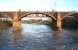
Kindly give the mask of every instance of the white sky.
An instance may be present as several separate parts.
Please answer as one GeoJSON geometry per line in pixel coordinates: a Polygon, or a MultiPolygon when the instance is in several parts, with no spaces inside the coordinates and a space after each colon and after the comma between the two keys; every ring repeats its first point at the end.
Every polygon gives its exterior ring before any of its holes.
{"type": "Polygon", "coordinates": [[[68,10],[78,10],[77,7],[78,3],[77,5],[77,0],[0,0],[0,11],[16,11],[17,9],[21,9],[26,11],[29,10],[43,10],[41,11],[45,10],[43,11],[48,10],[52,10],[53,9],[62,11],[63,9],[63,11],[68,10]],[[55,3],[56,1],[56,5],[55,7],[55,3]],[[74,2],[73,3],[73,1],[74,1],[74,2]]]}

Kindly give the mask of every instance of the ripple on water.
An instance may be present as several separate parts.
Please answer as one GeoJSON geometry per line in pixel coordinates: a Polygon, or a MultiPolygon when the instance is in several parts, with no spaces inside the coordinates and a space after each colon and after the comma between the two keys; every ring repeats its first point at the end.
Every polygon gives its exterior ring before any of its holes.
{"type": "Polygon", "coordinates": [[[14,47],[18,50],[72,50],[70,49],[74,47],[75,48],[77,49],[75,50],[78,50],[77,47],[78,47],[78,43],[77,45],[78,42],[75,43],[75,42],[77,38],[77,34],[75,37],[74,35],[72,36],[70,35],[75,33],[75,32],[67,30],[63,30],[63,32],[59,33],[60,35],[59,37],[57,33],[57,35],[51,35],[54,33],[51,33],[51,31],[49,27],[45,25],[41,25],[27,24],[23,24],[22,26],[22,30],[18,32],[14,33],[16,32],[13,33],[14,35],[17,39],[14,40],[16,41],[12,41],[12,38],[10,38],[11,36],[10,37],[11,33],[8,28],[7,30],[6,28],[6,31],[4,31],[0,32],[0,47],[5,48],[9,48],[13,45],[16,45],[18,47],[14,47]],[[19,35],[17,38],[18,33],[19,35]]]}

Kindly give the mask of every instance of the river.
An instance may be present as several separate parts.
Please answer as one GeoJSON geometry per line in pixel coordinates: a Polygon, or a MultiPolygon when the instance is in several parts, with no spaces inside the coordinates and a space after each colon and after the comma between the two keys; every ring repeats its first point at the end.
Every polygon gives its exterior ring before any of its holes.
{"type": "Polygon", "coordinates": [[[63,29],[62,32],[59,32],[51,30],[50,26],[46,25],[31,24],[28,24],[22,23],[22,29],[18,31],[14,32],[13,32],[11,27],[9,27],[5,29],[0,29],[0,50],[78,50],[78,30],[71,30],[63,29]]]}

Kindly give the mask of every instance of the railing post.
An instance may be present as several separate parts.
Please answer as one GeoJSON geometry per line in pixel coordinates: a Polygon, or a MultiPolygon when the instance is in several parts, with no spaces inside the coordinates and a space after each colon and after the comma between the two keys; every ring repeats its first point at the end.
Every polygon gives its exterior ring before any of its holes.
{"type": "Polygon", "coordinates": [[[57,13],[57,31],[61,32],[62,30],[62,18],[60,13],[57,13]]]}

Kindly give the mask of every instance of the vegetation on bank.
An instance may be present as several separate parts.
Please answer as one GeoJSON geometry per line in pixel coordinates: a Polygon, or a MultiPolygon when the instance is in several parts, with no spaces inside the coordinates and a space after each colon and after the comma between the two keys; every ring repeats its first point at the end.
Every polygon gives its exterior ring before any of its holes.
{"type": "Polygon", "coordinates": [[[0,20],[0,26],[4,26],[2,27],[8,26],[12,26],[12,21],[5,20],[1,21],[3,20],[0,20]]]}
{"type": "Polygon", "coordinates": [[[75,29],[78,29],[78,17],[73,17],[69,18],[71,17],[67,17],[63,19],[63,25],[62,23],[63,28],[75,29]]]}
{"type": "Polygon", "coordinates": [[[34,20],[36,19],[32,19],[28,20],[23,20],[22,23],[34,24],[39,24],[50,25],[51,23],[52,22],[48,20],[44,20],[44,22],[42,19],[34,20]]]}

